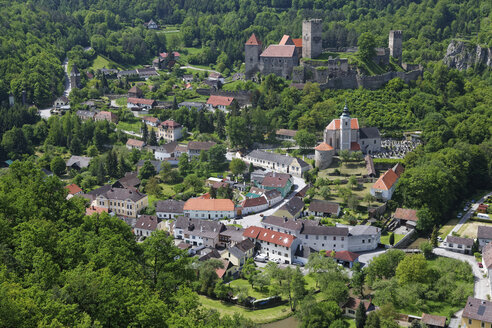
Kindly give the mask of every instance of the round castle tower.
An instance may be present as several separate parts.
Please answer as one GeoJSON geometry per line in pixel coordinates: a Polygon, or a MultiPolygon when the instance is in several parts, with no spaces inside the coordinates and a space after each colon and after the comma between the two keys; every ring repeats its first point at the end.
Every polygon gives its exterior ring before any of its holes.
{"type": "Polygon", "coordinates": [[[334,154],[335,152],[333,147],[329,145],[325,142],[323,142],[313,149],[315,149],[315,166],[321,170],[325,169],[329,167],[333,159],[334,154]]]}

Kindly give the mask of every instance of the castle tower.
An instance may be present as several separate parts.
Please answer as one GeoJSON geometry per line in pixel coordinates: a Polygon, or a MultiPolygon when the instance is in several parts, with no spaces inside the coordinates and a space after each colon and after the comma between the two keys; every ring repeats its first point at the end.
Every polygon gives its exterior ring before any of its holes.
{"type": "Polygon", "coordinates": [[[315,58],[322,54],[322,19],[311,19],[309,20],[304,20],[302,27],[302,57],[307,58],[315,58]]]}
{"type": "Polygon", "coordinates": [[[391,56],[397,59],[398,59],[400,63],[402,59],[402,31],[400,30],[391,30],[389,33],[389,42],[390,56],[391,56]]]}
{"type": "Polygon", "coordinates": [[[334,148],[326,143],[324,142],[323,142],[313,149],[315,149],[315,166],[321,170],[325,169],[329,167],[333,159],[334,152],[334,148]]]}
{"type": "Polygon", "coordinates": [[[340,150],[350,150],[351,142],[351,119],[349,111],[346,102],[345,105],[342,115],[340,117],[340,150]]]}
{"type": "Polygon", "coordinates": [[[72,88],[79,88],[80,86],[80,73],[76,65],[74,64],[73,63],[72,69],[70,73],[70,83],[72,88]]]}
{"type": "Polygon", "coordinates": [[[246,79],[251,79],[255,73],[259,71],[259,66],[260,56],[262,49],[262,44],[259,40],[254,33],[253,33],[245,44],[245,75],[246,79]]]}

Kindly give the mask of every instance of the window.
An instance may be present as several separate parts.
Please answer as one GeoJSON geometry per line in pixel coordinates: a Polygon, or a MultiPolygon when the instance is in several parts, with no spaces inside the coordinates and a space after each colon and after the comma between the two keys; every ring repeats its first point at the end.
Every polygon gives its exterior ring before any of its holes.
{"type": "Polygon", "coordinates": [[[316,239],[317,241],[319,238],[317,234],[316,239]]]}
{"type": "Polygon", "coordinates": [[[324,240],[327,240],[327,238],[328,237],[324,236],[324,240]]]}
{"type": "Polygon", "coordinates": [[[368,239],[368,243],[372,242],[371,241],[371,239],[368,239]]]}
{"type": "Polygon", "coordinates": [[[468,322],[470,326],[472,323],[472,319],[468,319],[468,322]]]}
{"type": "Polygon", "coordinates": [[[334,235],[333,240],[336,240],[336,237],[334,235]]]}
{"type": "Polygon", "coordinates": [[[364,238],[362,241],[363,245],[365,242],[364,238]]]}
{"type": "Polygon", "coordinates": [[[485,328],[485,324],[482,320],[481,325],[482,326],[480,327],[485,328]]]}
{"type": "Polygon", "coordinates": [[[344,241],[344,237],[341,237],[341,240],[344,241]]]}
{"type": "Polygon", "coordinates": [[[376,144],[376,140],[374,140],[374,144],[376,144]]]}
{"type": "Polygon", "coordinates": [[[308,239],[308,235],[307,234],[305,239],[308,239]]]}
{"type": "Polygon", "coordinates": [[[288,254],[286,253],[283,254],[285,255],[283,256],[288,257],[288,254]]]}
{"type": "Polygon", "coordinates": [[[333,248],[335,249],[336,248],[336,244],[333,244],[333,248]]]}

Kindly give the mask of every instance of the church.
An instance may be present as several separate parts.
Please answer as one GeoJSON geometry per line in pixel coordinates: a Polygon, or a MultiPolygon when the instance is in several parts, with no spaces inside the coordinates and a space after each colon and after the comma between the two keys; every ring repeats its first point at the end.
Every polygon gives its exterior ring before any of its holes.
{"type": "Polygon", "coordinates": [[[366,154],[378,153],[381,149],[381,137],[379,131],[376,127],[367,127],[363,128],[359,127],[359,123],[357,118],[351,118],[347,105],[346,103],[342,114],[339,119],[332,120],[324,130],[323,142],[315,148],[315,158],[316,166],[323,169],[329,166],[332,160],[333,155],[341,150],[356,151],[361,151],[366,154]]]}
{"type": "Polygon", "coordinates": [[[324,142],[333,147],[336,152],[342,150],[357,151],[361,151],[366,154],[370,154],[381,151],[381,137],[378,129],[374,127],[359,128],[359,123],[357,118],[351,118],[346,103],[343,112],[339,119],[333,119],[325,129],[324,134],[324,142]]]}

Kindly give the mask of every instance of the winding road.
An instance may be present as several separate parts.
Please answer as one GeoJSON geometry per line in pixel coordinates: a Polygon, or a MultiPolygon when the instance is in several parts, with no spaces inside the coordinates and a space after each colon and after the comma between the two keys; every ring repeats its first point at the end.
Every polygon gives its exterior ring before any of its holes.
{"type": "MultiPolygon", "coordinates": [[[[63,61],[63,66],[65,74],[65,83],[64,87],[65,87],[63,94],[64,96],[68,97],[70,93],[72,88],[71,87],[70,79],[68,73],[68,58],[65,58],[64,63],[63,61]]],[[[50,116],[51,118],[51,111],[52,107],[48,108],[40,109],[39,112],[41,118],[49,119],[50,116]]]]}

